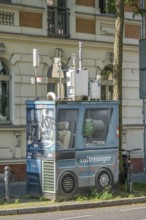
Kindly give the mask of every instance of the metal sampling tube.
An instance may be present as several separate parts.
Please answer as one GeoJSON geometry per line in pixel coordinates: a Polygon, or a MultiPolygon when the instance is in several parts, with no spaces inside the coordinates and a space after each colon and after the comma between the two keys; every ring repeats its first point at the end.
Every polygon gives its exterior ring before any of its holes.
{"type": "Polygon", "coordinates": [[[82,42],[79,42],[79,70],[83,69],[82,68],[82,42]]]}
{"type": "Polygon", "coordinates": [[[75,102],[76,94],[76,58],[75,54],[72,54],[73,64],[74,71],[73,71],[72,75],[72,79],[73,81],[72,80],[73,84],[73,99],[75,102]]]}

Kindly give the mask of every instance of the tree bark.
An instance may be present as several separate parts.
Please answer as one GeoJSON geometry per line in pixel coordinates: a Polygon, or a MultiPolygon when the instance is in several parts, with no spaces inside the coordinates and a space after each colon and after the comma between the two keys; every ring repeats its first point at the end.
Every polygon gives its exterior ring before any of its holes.
{"type": "Polygon", "coordinates": [[[123,148],[122,147],[122,71],[123,53],[123,37],[124,19],[124,0],[115,0],[116,17],[115,26],[115,33],[114,48],[114,52],[113,71],[113,99],[115,100],[119,100],[120,103],[119,108],[119,149],[123,148]]]}
{"type": "Polygon", "coordinates": [[[116,15],[115,28],[115,32],[114,49],[114,57],[113,68],[114,84],[113,99],[116,100],[122,100],[122,71],[123,53],[123,36],[124,18],[124,1],[122,0],[117,0],[115,1],[116,7],[116,15]]]}

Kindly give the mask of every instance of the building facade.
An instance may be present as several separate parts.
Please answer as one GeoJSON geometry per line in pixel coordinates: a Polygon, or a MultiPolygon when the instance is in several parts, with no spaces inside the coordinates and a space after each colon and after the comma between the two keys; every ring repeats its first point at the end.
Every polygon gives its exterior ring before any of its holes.
{"type": "MultiPolygon", "coordinates": [[[[63,72],[62,76],[63,90],[65,94],[65,86],[66,82],[65,75],[65,70],[72,65],[72,54],[78,55],[78,45],[79,41],[83,41],[83,55],[82,64],[89,72],[89,80],[94,82],[100,74],[101,80],[101,98],[109,100],[112,99],[112,93],[113,89],[112,80],[112,71],[115,15],[106,8],[106,1],[102,0],[47,0],[0,0],[0,101],[0,172],[3,172],[4,166],[9,165],[17,180],[25,179],[26,143],[26,118],[25,101],[34,99],[36,95],[36,90],[35,85],[31,83],[37,70],[37,75],[42,79],[42,83],[37,85],[37,93],[40,99],[46,99],[47,92],[52,91],[57,93],[59,78],[54,67],[54,57],[61,57],[63,72]],[[32,52],[34,48],[38,48],[40,57],[39,66],[36,68],[33,67],[33,56],[32,52]]],[[[139,99],[139,40],[141,37],[142,19],[139,15],[134,17],[131,8],[125,7],[124,41],[123,52],[123,146],[128,149],[137,147],[142,149],[132,156],[135,172],[142,172],[144,168],[144,164],[143,117],[142,111],[143,107],[143,101],[139,99]]]]}

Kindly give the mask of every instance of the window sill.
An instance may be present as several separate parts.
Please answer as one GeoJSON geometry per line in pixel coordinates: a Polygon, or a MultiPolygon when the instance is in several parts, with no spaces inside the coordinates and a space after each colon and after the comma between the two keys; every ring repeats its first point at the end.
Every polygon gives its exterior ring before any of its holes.
{"type": "Polygon", "coordinates": [[[9,131],[7,130],[11,131],[9,130],[16,131],[14,130],[25,131],[26,130],[26,126],[24,125],[13,125],[9,123],[11,122],[4,122],[6,123],[2,122],[4,123],[0,123],[0,131],[9,131]]]}

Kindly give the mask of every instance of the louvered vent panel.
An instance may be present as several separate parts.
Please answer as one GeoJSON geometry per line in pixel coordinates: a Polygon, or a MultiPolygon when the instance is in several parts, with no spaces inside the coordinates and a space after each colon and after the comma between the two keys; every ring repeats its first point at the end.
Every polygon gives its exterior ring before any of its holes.
{"type": "Polygon", "coordinates": [[[43,179],[42,177],[43,185],[43,191],[46,192],[55,192],[55,163],[51,161],[43,161],[43,167],[42,165],[43,173],[43,179]]]}

